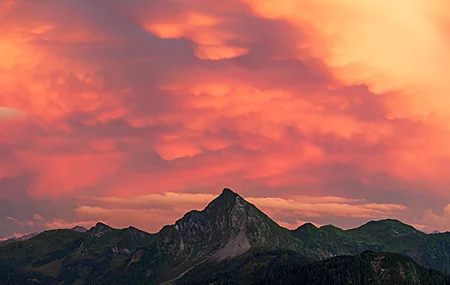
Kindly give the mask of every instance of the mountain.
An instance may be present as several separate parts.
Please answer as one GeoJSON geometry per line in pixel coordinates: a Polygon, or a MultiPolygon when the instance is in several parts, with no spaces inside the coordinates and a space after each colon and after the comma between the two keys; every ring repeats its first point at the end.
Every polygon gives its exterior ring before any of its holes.
{"type": "Polygon", "coordinates": [[[101,279],[112,278],[126,282],[134,282],[127,277],[141,274],[150,282],[158,283],[176,277],[194,266],[206,261],[216,261],[242,254],[252,247],[295,248],[299,246],[298,241],[291,235],[290,231],[281,227],[254,206],[229,189],[224,189],[221,195],[214,200],[202,211],[191,211],[173,225],[163,227],[159,233],[152,235],[133,228],[118,230],[100,223],[85,233],[72,230],[62,230],[48,231],[25,243],[0,250],[0,258],[14,258],[21,266],[30,265],[34,268],[49,275],[74,281],[81,280],[95,282],[101,279]]]}
{"type": "Polygon", "coordinates": [[[88,231],[87,229],[81,226],[76,226],[71,229],[78,232],[84,233],[88,231]]]}
{"type": "Polygon", "coordinates": [[[409,256],[426,267],[438,269],[450,273],[450,233],[445,233],[428,235],[412,227],[397,220],[388,219],[379,221],[372,221],[355,229],[343,230],[333,226],[324,226],[320,228],[313,229],[310,225],[304,225],[293,231],[293,235],[303,242],[303,247],[315,253],[320,254],[319,258],[333,257],[339,255],[351,255],[358,254],[367,250],[381,252],[394,252],[409,256]]]}
{"type": "Polygon", "coordinates": [[[198,258],[209,257],[220,260],[226,258],[237,256],[248,251],[251,247],[266,246],[285,248],[294,248],[298,247],[298,243],[291,235],[289,231],[281,227],[253,205],[247,202],[240,196],[229,189],[224,189],[221,195],[210,203],[203,211],[192,211],[188,213],[181,219],[176,222],[174,226],[169,226],[170,231],[174,232],[178,250],[177,254],[183,256],[194,256],[198,258]],[[200,247],[202,250],[197,252],[200,247]]]}
{"type": "Polygon", "coordinates": [[[199,285],[203,284],[226,285],[254,285],[271,284],[275,285],[294,284],[332,284],[336,285],[357,284],[428,284],[450,284],[450,276],[436,270],[425,268],[410,258],[399,254],[384,252],[380,253],[367,251],[357,255],[336,257],[322,261],[309,262],[295,251],[278,251],[268,252],[250,252],[241,256],[216,263],[203,264],[189,272],[182,279],[175,281],[176,285],[199,285]]]}
{"type": "Polygon", "coordinates": [[[15,237],[4,238],[0,238],[0,246],[3,246],[14,242],[23,241],[27,240],[37,235],[39,233],[31,233],[29,234],[25,234],[21,236],[15,237]]]}
{"type": "Polygon", "coordinates": [[[256,207],[226,187],[217,198],[212,201],[201,211],[190,211],[172,225],[165,226],[157,234],[149,234],[133,227],[122,229],[115,229],[103,223],[98,223],[90,229],[86,231],[79,227],[71,229],[46,231],[28,240],[9,244],[0,248],[0,263],[5,261],[8,266],[14,265],[25,276],[32,276],[39,281],[45,279],[46,284],[57,284],[63,281],[67,284],[154,284],[183,282],[190,274],[201,268],[205,269],[229,263],[244,269],[272,272],[294,269],[315,262],[316,266],[322,266],[320,261],[343,255],[358,255],[366,251],[399,253],[408,256],[423,266],[450,272],[450,233],[428,235],[396,220],[386,220],[370,222],[358,228],[345,230],[329,225],[318,228],[311,224],[306,224],[292,231],[281,227],[256,207]],[[253,262],[245,266],[240,263],[247,259],[253,262]],[[251,260],[260,260],[256,264],[251,260]],[[268,268],[264,262],[269,262],[268,268]]]}

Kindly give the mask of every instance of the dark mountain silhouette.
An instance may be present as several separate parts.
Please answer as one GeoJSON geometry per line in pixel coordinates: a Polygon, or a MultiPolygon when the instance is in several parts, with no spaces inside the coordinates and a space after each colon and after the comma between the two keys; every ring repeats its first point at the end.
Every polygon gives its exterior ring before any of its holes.
{"type": "MultiPolygon", "coordinates": [[[[311,224],[306,224],[293,231],[281,227],[256,207],[229,189],[225,190],[203,210],[189,212],[172,225],[165,226],[157,234],[150,234],[133,227],[118,230],[99,222],[87,232],[80,228],[46,231],[26,241],[12,243],[0,248],[0,263],[15,267],[23,275],[32,276],[42,284],[92,284],[138,284],[185,283],[197,270],[224,272],[236,266],[236,273],[244,279],[231,279],[228,284],[246,284],[244,276],[257,276],[259,281],[277,276],[277,271],[284,276],[295,274],[301,276],[329,270],[329,266],[336,264],[349,270],[344,276],[350,276],[355,268],[369,264],[373,255],[359,255],[365,251],[398,253],[405,256],[384,253],[387,259],[398,259],[404,271],[405,280],[427,280],[436,276],[437,280],[446,280],[443,274],[431,272],[431,278],[423,266],[450,273],[450,233],[428,235],[396,220],[372,221],[356,229],[344,230],[330,225],[318,228],[311,224]],[[341,255],[354,255],[349,259],[342,259],[341,255]],[[294,271],[300,267],[305,271],[294,271]],[[293,271],[286,271],[290,267],[293,271]]],[[[384,275],[371,276],[369,271],[365,277],[385,283],[384,275]]],[[[394,263],[387,263],[385,270],[396,270],[394,263]]],[[[296,277],[286,277],[287,282],[294,282],[296,277]]],[[[391,278],[398,279],[398,275],[390,274],[391,278]]],[[[379,284],[375,283],[353,283],[358,284],[379,284]]]]}

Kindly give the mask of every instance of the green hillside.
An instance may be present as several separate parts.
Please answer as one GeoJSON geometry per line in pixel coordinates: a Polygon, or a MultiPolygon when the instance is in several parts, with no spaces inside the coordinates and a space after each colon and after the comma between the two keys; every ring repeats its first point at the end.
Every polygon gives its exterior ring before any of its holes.
{"type": "Polygon", "coordinates": [[[312,262],[292,251],[273,251],[271,252],[252,252],[230,260],[202,265],[191,271],[175,283],[179,285],[194,285],[199,284],[226,285],[299,284],[327,284],[342,285],[351,284],[355,285],[384,284],[431,284],[450,284],[450,276],[433,269],[427,269],[417,263],[410,258],[399,254],[387,253],[365,252],[360,255],[335,257],[324,261],[312,262]]]}

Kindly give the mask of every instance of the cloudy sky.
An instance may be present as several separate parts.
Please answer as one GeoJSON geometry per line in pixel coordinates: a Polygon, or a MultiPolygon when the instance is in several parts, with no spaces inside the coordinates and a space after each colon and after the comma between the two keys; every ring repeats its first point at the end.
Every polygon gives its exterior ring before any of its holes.
{"type": "Polygon", "coordinates": [[[89,227],[99,220],[116,227],[136,226],[152,233],[181,217],[189,209],[201,209],[225,187],[231,188],[263,210],[283,226],[294,228],[307,221],[322,225],[331,223],[344,228],[354,227],[373,219],[396,218],[425,231],[450,229],[450,5],[447,0],[146,0],[0,0],[0,237],[77,225],[89,227]]]}

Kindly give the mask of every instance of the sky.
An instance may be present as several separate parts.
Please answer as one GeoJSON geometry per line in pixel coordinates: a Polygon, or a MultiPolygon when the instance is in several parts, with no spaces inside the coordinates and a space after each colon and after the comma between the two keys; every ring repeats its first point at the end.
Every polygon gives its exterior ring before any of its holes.
{"type": "Polygon", "coordinates": [[[119,228],[131,225],[155,233],[164,225],[173,223],[191,209],[202,209],[226,187],[231,188],[285,227],[293,229],[308,221],[318,225],[332,224],[346,229],[358,226],[370,220],[396,218],[426,232],[450,230],[450,52],[450,3],[445,0],[163,0],[0,0],[0,237],[78,225],[89,227],[100,221],[119,228]]]}

